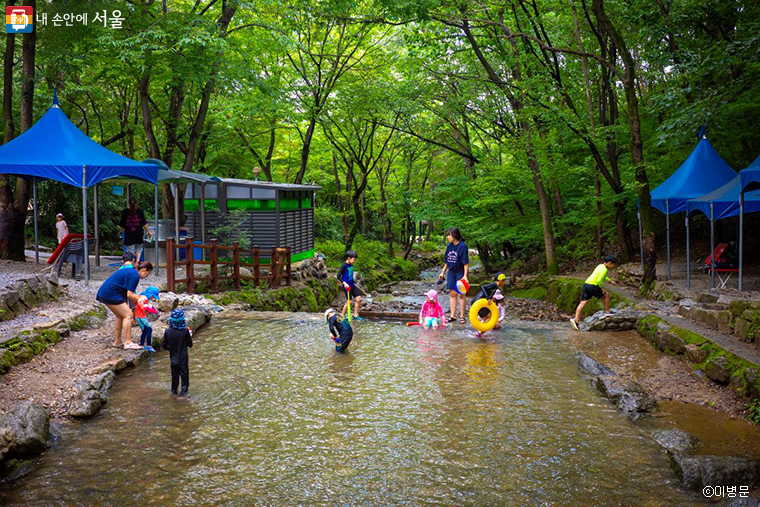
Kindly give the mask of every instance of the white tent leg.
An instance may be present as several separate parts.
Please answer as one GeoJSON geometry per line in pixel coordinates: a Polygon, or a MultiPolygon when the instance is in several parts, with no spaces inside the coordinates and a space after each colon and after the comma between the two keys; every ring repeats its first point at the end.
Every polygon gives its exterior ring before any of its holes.
{"type": "Polygon", "coordinates": [[[739,208],[740,212],[739,217],[739,262],[738,285],[738,289],[741,293],[743,289],[743,230],[744,208],[744,191],[740,192],[739,208]]]}
{"type": "Polygon", "coordinates": [[[37,185],[37,179],[33,177],[33,201],[34,223],[35,249],[35,263],[39,265],[39,245],[38,222],[38,208],[37,185]]]}
{"type": "Polygon", "coordinates": [[[666,231],[667,253],[667,279],[670,280],[671,278],[671,264],[670,241],[670,231],[669,208],[669,202],[667,199],[665,203],[666,207],[666,231]]]}
{"type": "Polygon", "coordinates": [[[83,230],[84,252],[85,287],[89,285],[89,253],[87,229],[87,198],[86,175],[86,166],[83,165],[82,174],[82,197],[83,219],[83,230]]]}
{"type": "Polygon", "coordinates": [[[711,246],[711,285],[714,290],[715,286],[715,257],[714,259],[715,251],[714,226],[714,207],[712,202],[710,202],[710,224],[711,246]]]}
{"type": "Polygon", "coordinates": [[[99,213],[98,209],[99,205],[98,186],[97,183],[93,188],[94,196],[93,194],[94,211],[93,215],[94,223],[95,259],[95,265],[99,267],[100,265],[100,252],[99,229],[99,213]]]}
{"type": "Polygon", "coordinates": [[[155,186],[154,195],[154,206],[155,210],[154,219],[155,228],[153,240],[154,244],[155,254],[155,264],[154,268],[155,274],[157,277],[159,273],[159,240],[158,242],[159,234],[159,193],[158,191],[159,187],[158,182],[155,186]]]}
{"type": "Polygon", "coordinates": [[[687,289],[690,289],[690,260],[689,237],[689,231],[690,233],[689,224],[689,215],[687,209],[685,222],[686,228],[686,271],[687,285],[687,289]]]}

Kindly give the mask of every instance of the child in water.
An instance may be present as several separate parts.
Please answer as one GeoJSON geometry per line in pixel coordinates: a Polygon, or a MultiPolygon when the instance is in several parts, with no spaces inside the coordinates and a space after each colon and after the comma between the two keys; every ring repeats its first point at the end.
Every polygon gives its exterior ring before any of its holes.
{"type": "Polygon", "coordinates": [[[172,394],[177,395],[177,390],[179,386],[181,377],[181,396],[186,396],[189,388],[189,364],[188,349],[193,347],[191,333],[187,326],[184,312],[180,307],[171,312],[169,321],[170,327],[165,331],[162,347],[170,352],[171,370],[171,386],[172,394]]]}
{"type": "Polygon", "coordinates": [[[353,337],[353,331],[349,323],[332,308],[330,308],[325,311],[325,317],[329,326],[330,335],[335,343],[335,350],[342,353],[346,351],[353,337]]]}
{"type": "Polygon", "coordinates": [[[147,318],[147,313],[159,313],[150,305],[150,301],[156,301],[160,300],[158,287],[150,286],[139,296],[134,312],[137,323],[141,330],[140,346],[152,353],[156,352],[152,345],[152,328],[150,323],[147,318]]]}
{"type": "Polygon", "coordinates": [[[346,295],[347,301],[340,315],[345,316],[350,298],[353,296],[354,300],[354,312],[353,319],[360,321],[363,320],[359,315],[360,304],[364,293],[356,285],[353,274],[354,270],[353,265],[357,258],[357,253],[353,250],[348,250],[345,255],[345,262],[341,267],[337,274],[337,278],[342,285],[346,295]]]}
{"type": "Polygon", "coordinates": [[[431,290],[426,293],[427,300],[423,304],[419,316],[419,323],[426,329],[431,327],[436,331],[440,325],[445,327],[446,323],[445,314],[442,307],[438,301],[438,292],[435,290],[431,290]]]}

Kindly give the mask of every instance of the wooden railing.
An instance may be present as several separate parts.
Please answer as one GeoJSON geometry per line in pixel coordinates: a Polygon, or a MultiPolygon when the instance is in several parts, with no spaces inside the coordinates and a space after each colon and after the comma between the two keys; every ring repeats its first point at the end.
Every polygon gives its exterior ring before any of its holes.
{"type": "Polygon", "coordinates": [[[186,293],[194,294],[197,282],[210,282],[210,292],[217,292],[219,288],[219,282],[223,280],[233,280],[235,290],[241,289],[241,281],[252,281],[257,286],[263,281],[268,282],[271,287],[279,286],[284,279],[286,286],[291,284],[291,247],[281,248],[262,249],[255,245],[252,249],[241,249],[236,241],[232,246],[220,246],[215,239],[209,245],[187,243],[175,244],[173,238],[166,238],[166,261],[167,287],[168,291],[174,292],[177,284],[186,283],[186,293]],[[209,276],[196,276],[195,267],[199,265],[204,266],[210,266],[209,276]],[[193,252],[194,247],[210,254],[202,256],[205,260],[194,259],[193,252]],[[218,273],[220,266],[231,266],[233,273],[229,275],[222,275],[218,273]],[[220,252],[232,252],[232,260],[220,260],[220,252]],[[185,267],[185,277],[180,279],[176,277],[175,269],[185,267]],[[184,249],[185,253],[185,260],[175,260],[175,250],[178,252],[184,249]],[[251,270],[252,276],[240,275],[241,268],[247,268],[251,270]],[[252,257],[253,262],[241,262],[241,255],[252,257]],[[261,257],[269,257],[269,263],[260,262],[261,257]],[[268,269],[268,274],[261,276],[262,268],[268,269]]]}

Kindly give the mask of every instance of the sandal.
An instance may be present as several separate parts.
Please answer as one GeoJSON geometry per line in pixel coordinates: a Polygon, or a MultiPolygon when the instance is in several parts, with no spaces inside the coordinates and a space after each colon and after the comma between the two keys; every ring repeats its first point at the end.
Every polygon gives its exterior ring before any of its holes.
{"type": "Polygon", "coordinates": [[[459,323],[461,324],[465,324],[466,322],[464,318],[463,317],[459,319],[459,323]]]}
{"type": "Polygon", "coordinates": [[[111,347],[116,348],[123,348],[123,342],[118,344],[113,343],[112,342],[111,347]]]}

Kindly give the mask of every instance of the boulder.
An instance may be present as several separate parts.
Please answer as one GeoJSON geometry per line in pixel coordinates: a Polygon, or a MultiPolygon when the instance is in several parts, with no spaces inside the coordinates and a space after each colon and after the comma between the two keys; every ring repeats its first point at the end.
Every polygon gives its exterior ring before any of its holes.
{"type": "Polygon", "coordinates": [[[746,382],[747,388],[747,393],[751,399],[760,398],[760,382],[758,382],[758,372],[756,368],[749,367],[744,370],[744,378],[746,382]]]}
{"type": "Polygon", "coordinates": [[[717,328],[719,332],[726,334],[731,334],[731,327],[733,316],[730,311],[726,310],[722,310],[717,312],[717,328]]]}
{"type": "Polygon", "coordinates": [[[655,400],[651,399],[639,385],[634,381],[622,379],[616,376],[608,375],[603,375],[596,378],[596,387],[602,394],[616,404],[619,409],[624,412],[627,417],[632,420],[637,420],[648,413],[656,409],[657,405],[655,400]]]}
{"type": "Polygon", "coordinates": [[[91,383],[92,387],[102,393],[104,393],[113,386],[116,378],[116,374],[112,370],[108,370],[101,374],[91,383]]]}
{"type": "Polygon", "coordinates": [[[77,392],[71,400],[69,405],[68,414],[73,417],[80,418],[86,418],[91,417],[98,413],[102,406],[102,400],[101,393],[97,390],[89,383],[85,381],[77,381],[77,392]]]}
{"type": "Polygon", "coordinates": [[[693,344],[687,344],[686,347],[686,353],[689,359],[693,363],[700,363],[704,362],[707,358],[708,354],[708,350],[702,348],[697,345],[693,344]]]}
{"type": "Polygon", "coordinates": [[[615,372],[603,364],[595,360],[589,356],[581,352],[576,352],[575,357],[578,361],[579,369],[581,372],[591,376],[610,375],[615,375],[615,372]]]}
{"type": "Polygon", "coordinates": [[[122,370],[128,366],[124,358],[119,357],[115,357],[101,363],[90,370],[90,374],[101,374],[110,371],[118,372],[122,370]]]}
{"type": "Polygon", "coordinates": [[[684,341],[680,336],[673,332],[670,331],[662,334],[662,342],[664,347],[676,354],[683,354],[686,350],[686,345],[684,341]]]}
{"type": "Polygon", "coordinates": [[[671,466],[684,487],[694,490],[700,490],[705,486],[735,486],[740,485],[752,487],[760,480],[760,460],[741,457],[719,456],[696,456],[686,455],[675,452],[669,452],[671,466]]]}
{"type": "Polygon", "coordinates": [[[700,308],[695,308],[692,313],[697,321],[704,323],[707,326],[713,329],[717,329],[717,325],[718,321],[717,316],[717,311],[700,308]]]}
{"type": "Polygon", "coordinates": [[[760,499],[753,497],[741,497],[737,496],[733,498],[729,498],[724,504],[724,507],[760,507],[760,499]]]}
{"type": "Polygon", "coordinates": [[[160,295],[160,299],[157,304],[158,309],[164,312],[170,312],[178,306],[179,300],[178,296],[172,292],[168,292],[160,295]]]}
{"type": "Polygon", "coordinates": [[[0,419],[0,458],[21,458],[38,454],[47,446],[49,436],[50,420],[47,412],[44,407],[31,401],[26,401],[16,405],[13,409],[0,419]]]}
{"type": "Polygon", "coordinates": [[[702,303],[717,303],[720,297],[716,294],[714,294],[707,292],[698,295],[697,300],[697,302],[702,303]]]}
{"type": "Polygon", "coordinates": [[[681,453],[693,450],[699,443],[697,438],[685,431],[677,428],[673,428],[666,430],[659,430],[654,432],[653,436],[656,442],[667,450],[667,451],[681,453]]]}
{"type": "Polygon", "coordinates": [[[723,354],[709,359],[705,366],[705,374],[711,379],[722,384],[728,384],[730,378],[729,365],[729,361],[723,354]]]}
{"type": "Polygon", "coordinates": [[[751,326],[751,322],[742,318],[737,318],[734,323],[734,335],[742,340],[747,340],[749,332],[751,326]]]}

